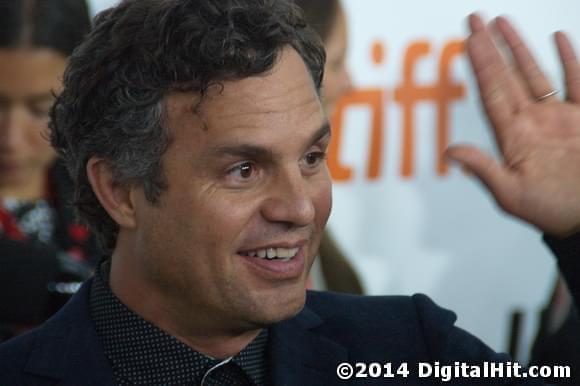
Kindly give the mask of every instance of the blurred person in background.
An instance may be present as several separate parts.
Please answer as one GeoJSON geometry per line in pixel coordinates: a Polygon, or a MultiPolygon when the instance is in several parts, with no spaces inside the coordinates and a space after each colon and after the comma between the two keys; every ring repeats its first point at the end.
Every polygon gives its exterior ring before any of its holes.
{"type": "Polygon", "coordinates": [[[56,156],[46,136],[49,113],[61,81],[68,57],[90,29],[90,19],[87,4],[80,0],[0,0],[0,342],[43,321],[60,307],[75,290],[75,283],[88,277],[97,257],[96,244],[87,229],[76,222],[71,208],[72,190],[67,172],[56,156]]]}
{"type": "MultiPolygon", "coordinates": [[[[339,0],[295,0],[296,4],[304,10],[304,16],[307,22],[320,36],[323,42],[327,56],[324,71],[324,76],[322,88],[322,103],[329,117],[333,114],[336,103],[340,97],[352,90],[353,86],[350,75],[346,66],[347,44],[347,25],[345,12],[339,0]]],[[[332,236],[331,232],[327,229],[323,235],[319,251],[319,258],[315,260],[311,272],[311,281],[313,289],[356,294],[364,294],[363,285],[356,271],[332,236]]]]}

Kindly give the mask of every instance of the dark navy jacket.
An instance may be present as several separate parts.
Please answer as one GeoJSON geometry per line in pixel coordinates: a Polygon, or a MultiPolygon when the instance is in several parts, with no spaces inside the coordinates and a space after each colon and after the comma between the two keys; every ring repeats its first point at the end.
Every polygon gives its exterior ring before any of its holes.
{"type": "MultiPolygon", "coordinates": [[[[440,384],[436,378],[417,379],[416,362],[490,361],[502,362],[509,360],[506,356],[495,353],[473,336],[454,326],[455,316],[452,312],[440,308],[424,295],[409,297],[366,297],[318,292],[309,292],[306,307],[294,318],[277,324],[270,329],[269,357],[273,384],[287,386],[366,384],[440,384]],[[394,373],[399,363],[408,362],[409,378],[355,378],[350,381],[341,381],[336,374],[337,365],[343,362],[369,362],[392,363],[394,373]]],[[[93,386],[114,384],[112,370],[105,356],[89,314],[89,297],[91,281],[90,279],[67,305],[41,327],[0,345],[0,386],[42,385],[93,386]]],[[[495,379],[481,384],[524,384],[495,379]]],[[[464,379],[450,384],[476,384],[464,379]]]]}

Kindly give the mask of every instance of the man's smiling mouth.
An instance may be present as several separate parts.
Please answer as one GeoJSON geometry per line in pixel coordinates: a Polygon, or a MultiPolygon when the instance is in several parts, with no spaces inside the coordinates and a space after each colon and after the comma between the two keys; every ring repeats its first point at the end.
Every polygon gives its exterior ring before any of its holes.
{"type": "Polygon", "coordinates": [[[240,252],[238,253],[243,256],[253,257],[270,260],[277,259],[286,261],[290,260],[295,257],[301,249],[297,247],[293,248],[288,248],[276,247],[278,248],[271,247],[273,248],[268,248],[252,250],[240,252]]]}
{"type": "Polygon", "coordinates": [[[305,238],[300,240],[274,241],[269,243],[249,244],[238,251],[236,254],[248,263],[252,270],[260,276],[270,279],[282,280],[291,279],[296,279],[304,276],[305,269],[307,268],[306,247],[309,239],[305,238]]]}

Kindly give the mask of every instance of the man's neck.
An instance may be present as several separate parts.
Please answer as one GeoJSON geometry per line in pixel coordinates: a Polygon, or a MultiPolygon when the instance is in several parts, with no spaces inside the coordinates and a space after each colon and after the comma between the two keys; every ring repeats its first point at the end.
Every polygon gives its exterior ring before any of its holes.
{"type": "Polygon", "coordinates": [[[221,359],[236,355],[254,340],[261,333],[261,328],[249,329],[240,328],[236,329],[221,325],[226,321],[222,320],[217,321],[210,318],[201,318],[197,315],[196,319],[192,320],[194,307],[190,305],[177,305],[173,300],[161,295],[155,290],[145,287],[139,282],[134,282],[134,272],[127,272],[127,267],[131,264],[123,264],[122,259],[126,257],[116,250],[111,259],[111,268],[109,278],[109,286],[116,297],[131,310],[149,322],[173,336],[196,351],[213,358],[221,359]]]}
{"type": "Polygon", "coordinates": [[[253,330],[240,335],[231,336],[227,336],[224,334],[212,336],[205,336],[200,338],[199,336],[181,336],[168,331],[167,332],[196,351],[212,358],[217,359],[223,359],[237,355],[241,351],[251,343],[259,334],[262,330],[253,330]]]}

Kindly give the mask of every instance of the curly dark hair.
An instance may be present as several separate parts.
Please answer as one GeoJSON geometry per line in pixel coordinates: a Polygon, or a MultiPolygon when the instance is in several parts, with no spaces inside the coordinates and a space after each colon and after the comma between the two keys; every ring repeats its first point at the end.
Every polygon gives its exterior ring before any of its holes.
{"type": "Polygon", "coordinates": [[[9,49],[26,47],[39,48],[51,48],[67,57],[72,53],[74,49],[83,39],[90,29],[91,25],[88,7],[84,0],[0,0],[0,47],[9,49]]]}
{"type": "Polygon", "coordinates": [[[119,227],[101,206],[92,189],[86,173],[86,163],[92,157],[101,157],[109,163],[115,184],[140,184],[151,205],[156,205],[160,195],[167,187],[162,164],[162,157],[170,141],[169,131],[165,124],[164,98],[173,91],[196,92],[203,96],[209,86],[228,80],[240,79],[264,73],[272,68],[282,48],[289,46],[296,50],[305,62],[318,92],[322,82],[325,55],[320,38],[304,22],[300,9],[290,0],[125,0],[115,7],[100,13],[95,19],[94,29],[71,57],[64,78],[64,87],[51,112],[51,142],[65,161],[75,184],[75,205],[79,213],[99,238],[105,250],[111,251],[114,247],[119,227]]]}

